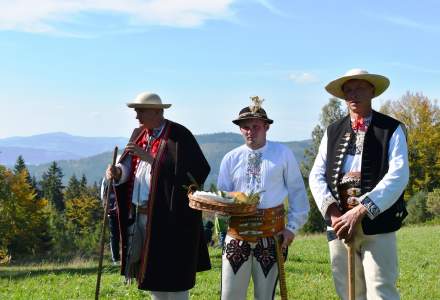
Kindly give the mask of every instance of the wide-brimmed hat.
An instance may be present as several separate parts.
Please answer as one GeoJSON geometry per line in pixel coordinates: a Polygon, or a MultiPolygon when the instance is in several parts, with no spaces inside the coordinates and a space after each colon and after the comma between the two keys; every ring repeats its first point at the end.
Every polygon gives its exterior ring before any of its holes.
{"type": "Polygon", "coordinates": [[[390,83],[389,79],[384,76],[376,74],[371,74],[364,70],[360,69],[353,69],[348,71],[345,75],[337,79],[330,82],[325,88],[329,93],[336,97],[343,99],[346,97],[342,89],[343,85],[348,81],[354,79],[366,80],[367,81],[374,86],[374,97],[376,97],[383,93],[388,87],[390,83]]]}
{"type": "Polygon", "coordinates": [[[241,121],[251,119],[259,119],[264,121],[268,123],[268,124],[272,124],[273,120],[269,119],[267,116],[266,112],[261,106],[261,105],[264,100],[265,99],[262,99],[257,96],[252,96],[254,97],[250,97],[253,103],[249,106],[245,107],[244,108],[240,110],[238,118],[232,121],[234,124],[239,125],[241,121]]]}
{"type": "Polygon", "coordinates": [[[156,94],[148,92],[143,92],[138,95],[135,99],[130,102],[127,103],[127,106],[131,108],[141,108],[160,109],[164,109],[168,108],[172,105],[170,104],[162,104],[162,101],[160,97],[156,94]]]}

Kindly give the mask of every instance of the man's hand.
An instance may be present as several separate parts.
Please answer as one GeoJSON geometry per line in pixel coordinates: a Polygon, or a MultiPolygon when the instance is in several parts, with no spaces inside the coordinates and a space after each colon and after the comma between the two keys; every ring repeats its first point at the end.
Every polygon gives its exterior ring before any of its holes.
{"type": "Polygon", "coordinates": [[[338,239],[345,239],[346,242],[349,242],[353,236],[354,231],[356,226],[363,218],[367,212],[367,209],[362,205],[355,206],[355,207],[336,219],[332,219],[332,226],[335,232],[338,239]]]}
{"type": "Polygon", "coordinates": [[[289,230],[285,228],[282,232],[278,234],[283,237],[283,242],[281,246],[283,250],[287,249],[287,248],[293,241],[295,237],[294,233],[293,233],[289,230]]]}
{"type": "Polygon", "coordinates": [[[130,154],[139,157],[139,159],[147,162],[151,164],[153,163],[154,159],[150,154],[141,147],[134,143],[131,142],[127,144],[126,149],[130,154]]]}
{"type": "Polygon", "coordinates": [[[337,203],[333,203],[328,207],[327,211],[327,215],[331,222],[332,225],[338,218],[342,216],[342,214],[337,205],[335,204],[337,203]]]}
{"type": "Polygon", "coordinates": [[[121,177],[122,171],[119,167],[110,165],[108,165],[105,176],[107,180],[112,180],[113,178],[116,182],[119,181],[120,177],[121,177]]]}

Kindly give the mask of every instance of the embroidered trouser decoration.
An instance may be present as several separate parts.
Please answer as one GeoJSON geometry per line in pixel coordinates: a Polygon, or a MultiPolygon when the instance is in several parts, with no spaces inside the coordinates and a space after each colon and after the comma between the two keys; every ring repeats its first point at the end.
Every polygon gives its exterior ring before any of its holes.
{"type": "Polygon", "coordinates": [[[274,237],[260,238],[255,242],[251,242],[240,240],[233,238],[227,234],[226,242],[222,257],[222,265],[221,300],[245,300],[249,284],[251,277],[254,284],[254,299],[274,299],[278,274],[278,267],[276,263],[276,257],[275,242],[274,237]]]}
{"type": "Polygon", "coordinates": [[[243,264],[244,262],[248,260],[249,257],[251,252],[251,248],[249,243],[245,241],[235,240],[237,239],[233,239],[228,243],[227,243],[223,250],[226,254],[226,258],[227,258],[233,270],[234,274],[236,274],[239,269],[243,264]]]}
{"type": "Polygon", "coordinates": [[[255,247],[254,251],[254,255],[257,261],[259,262],[265,277],[267,277],[267,275],[272,267],[276,262],[276,257],[275,244],[274,239],[270,238],[266,238],[268,239],[259,239],[255,247]]]}

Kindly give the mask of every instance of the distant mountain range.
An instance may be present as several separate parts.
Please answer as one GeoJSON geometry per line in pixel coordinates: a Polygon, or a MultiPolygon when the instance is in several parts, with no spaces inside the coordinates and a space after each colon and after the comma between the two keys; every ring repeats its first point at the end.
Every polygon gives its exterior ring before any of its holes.
{"type": "Polygon", "coordinates": [[[0,139],[0,164],[10,166],[15,164],[18,155],[22,155],[27,164],[36,165],[53,161],[66,160],[75,160],[91,156],[108,151],[116,145],[124,147],[127,142],[128,138],[120,137],[89,137],[75,136],[65,133],[57,132],[24,137],[13,137],[0,139]]]}
{"type": "MultiPolygon", "coordinates": [[[[64,176],[63,180],[66,185],[69,179],[74,173],[78,178],[84,173],[90,183],[99,182],[103,175],[104,170],[111,161],[112,150],[116,144],[121,148],[127,143],[128,138],[119,137],[111,138],[95,137],[97,138],[73,136],[65,133],[53,133],[28,137],[0,139],[0,164],[11,166],[15,164],[17,157],[21,154],[24,158],[32,175],[35,175],[38,179],[47,170],[51,162],[55,160],[62,169],[64,176]]],[[[211,134],[195,135],[211,167],[211,172],[207,180],[207,184],[216,182],[221,160],[225,154],[234,148],[243,144],[243,139],[240,134],[230,133],[217,133],[211,134]]],[[[310,146],[312,140],[303,140],[305,141],[288,142],[284,142],[294,153],[299,162],[303,160],[304,150],[310,146]]]]}

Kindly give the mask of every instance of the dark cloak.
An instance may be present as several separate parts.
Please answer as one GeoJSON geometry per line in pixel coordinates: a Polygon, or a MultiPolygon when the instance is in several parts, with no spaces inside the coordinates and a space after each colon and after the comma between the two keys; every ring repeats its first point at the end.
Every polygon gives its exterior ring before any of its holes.
{"type": "MultiPolygon", "coordinates": [[[[202,185],[209,173],[210,167],[192,133],[182,125],[166,120],[163,149],[159,149],[158,153],[152,168],[152,180],[148,205],[149,212],[147,224],[147,236],[141,256],[140,276],[138,276],[138,287],[145,290],[160,291],[182,291],[190,289],[195,285],[196,272],[207,270],[211,268],[207,245],[204,237],[201,211],[195,210],[189,207],[186,187],[194,183],[202,185]]],[[[121,236],[121,274],[125,270],[127,243],[128,211],[131,204],[131,196],[128,192],[128,182],[115,187],[117,197],[119,221],[121,236]]],[[[135,142],[141,138],[145,131],[137,127],[129,140],[135,142]]],[[[131,159],[129,154],[124,152],[119,160],[131,159]]]]}

